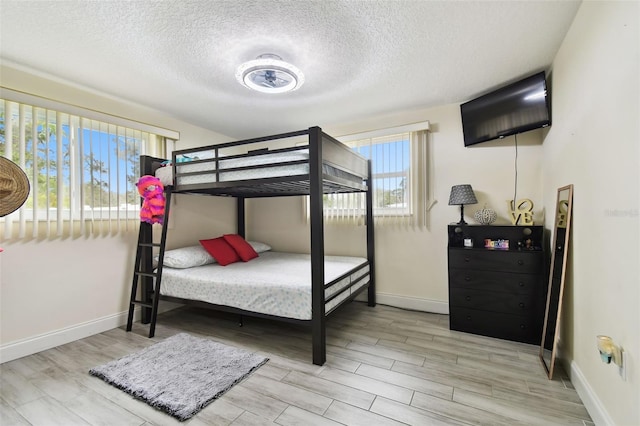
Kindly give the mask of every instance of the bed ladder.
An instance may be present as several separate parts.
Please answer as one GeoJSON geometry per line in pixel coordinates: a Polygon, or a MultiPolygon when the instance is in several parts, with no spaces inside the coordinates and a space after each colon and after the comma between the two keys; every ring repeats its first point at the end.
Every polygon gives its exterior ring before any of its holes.
{"type": "Polygon", "coordinates": [[[161,226],[161,237],[159,243],[153,243],[153,225],[141,221],[139,232],[133,276],[126,332],[131,331],[133,322],[135,306],[142,306],[142,324],[150,323],[149,332],[149,338],[154,337],[160,296],[160,290],[168,226],[169,210],[171,199],[171,191],[166,191],[164,222],[161,226]],[[155,272],[153,265],[153,251],[155,247],[159,248],[157,265],[155,272]],[[136,299],[140,282],[141,284],[141,299],[136,299]]]}

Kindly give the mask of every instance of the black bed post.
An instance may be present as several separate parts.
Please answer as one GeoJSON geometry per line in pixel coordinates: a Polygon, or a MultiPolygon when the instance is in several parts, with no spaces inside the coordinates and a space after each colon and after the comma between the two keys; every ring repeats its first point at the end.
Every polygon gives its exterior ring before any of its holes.
{"type": "Polygon", "coordinates": [[[323,193],[322,170],[322,133],[320,127],[311,127],[309,131],[309,143],[310,161],[309,165],[310,185],[310,222],[312,301],[312,330],[313,364],[322,365],[326,362],[325,310],[324,291],[324,240],[323,217],[323,193]]]}
{"type": "Polygon", "coordinates": [[[245,197],[237,197],[237,234],[246,239],[245,216],[245,197]]]}
{"type": "Polygon", "coordinates": [[[368,306],[372,307],[376,305],[375,282],[375,255],[374,232],[373,203],[373,192],[372,165],[371,160],[368,160],[368,173],[366,199],[366,221],[367,243],[367,256],[370,268],[369,274],[370,280],[368,290],[368,306]]]}

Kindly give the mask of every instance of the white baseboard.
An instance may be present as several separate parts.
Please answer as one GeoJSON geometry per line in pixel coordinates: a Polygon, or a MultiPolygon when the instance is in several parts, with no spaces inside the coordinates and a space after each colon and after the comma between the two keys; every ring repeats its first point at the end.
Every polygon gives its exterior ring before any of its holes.
{"type": "MultiPolygon", "coordinates": [[[[406,309],[442,314],[449,314],[449,307],[447,301],[440,301],[411,297],[401,296],[384,293],[376,293],[376,302],[385,305],[406,309]]],[[[367,300],[366,292],[364,292],[357,297],[357,300],[363,301],[367,300]]]]}
{"type": "MultiPolygon", "coordinates": [[[[57,330],[32,337],[8,343],[0,346],[0,364],[49,349],[125,325],[127,321],[128,311],[118,313],[57,330]]],[[[161,313],[173,309],[178,305],[171,303],[163,303],[159,308],[158,312],[161,313]]],[[[140,311],[137,307],[134,316],[134,321],[139,321],[141,316],[140,311]]]]}
{"type": "MultiPolygon", "coordinates": [[[[598,426],[613,425],[615,424],[598,397],[592,389],[579,367],[573,360],[567,370],[572,383],[594,423],[598,426]]],[[[564,360],[566,366],[566,361],[564,360]]]]}

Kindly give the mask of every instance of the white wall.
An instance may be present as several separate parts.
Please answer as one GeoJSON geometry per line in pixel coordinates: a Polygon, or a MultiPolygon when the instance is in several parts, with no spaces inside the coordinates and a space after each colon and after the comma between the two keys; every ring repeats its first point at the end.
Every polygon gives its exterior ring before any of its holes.
{"type": "MultiPolygon", "coordinates": [[[[4,252],[0,253],[0,345],[2,361],[24,355],[25,350],[42,350],[48,346],[63,343],[71,337],[78,337],[112,328],[122,323],[127,309],[134,261],[137,232],[96,237],[56,239],[52,240],[2,241],[4,252]]],[[[179,131],[182,135],[177,147],[184,148],[229,140],[229,138],[179,121],[153,110],[107,97],[93,92],[29,73],[24,70],[2,66],[2,86],[179,131]]],[[[192,197],[180,195],[176,197],[179,208],[175,208],[171,216],[171,226],[181,231],[169,233],[169,247],[191,243],[204,236],[214,236],[235,230],[235,204],[233,200],[214,197],[192,197]]]]}
{"type": "MultiPolygon", "coordinates": [[[[433,164],[432,177],[433,192],[437,201],[430,213],[428,229],[406,230],[377,226],[375,230],[376,248],[378,302],[433,312],[448,313],[447,242],[447,224],[458,221],[460,216],[459,207],[447,205],[452,185],[466,183],[472,184],[480,204],[465,207],[466,222],[476,223],[472,214],[486,204],[499,214],[499,223],[509,224],[506,200],[513,198],[515,149],[513,137],[468,148],[464,148],[459,104],[427,109],[422,109],[386,116],[372,117],[365,121],[337,126],[323,126],[323,131],[336,136],[429,120],[433,131],[429,140],[433,164]]],[[[302,201],[296,197],[251,201],[251,212],[247,222],[248,235],[252,238],[268,242],[278,249],[305,252],[309,250],[309,231],[303,217],[302,201]]],[[[518,198],[529,198],[533,200],[536,224],[542,225],[541,161],[543,132],[539,130],[518,136],[518,198]]],[[[364,227],[326,226],[326,251],[331,254],[366,254],[364,227]]]]}
{"type": "MultiPolygon", "coordinates": [[[[574,183],[574,205],[572,239],[561,332],[561,349],[573,382],[597,424],[640,425],[640,329],[640,276],[639,272],[640,256],[639,197],[640,189],[640,111],[639,24],[640,9],[638,2],[588,2],[583,3],[554,61],[552,73],[553,124],[544,141],[543,170],[545,203],[552,213],[557,187],[574,183]],[[601,363],[596,346],[596,337],[600,334],[609,335],[625,349],[626,381],[621,378],[616,366],[601,363]]],[[[552,226],[552,215],[547,215],[548,228],[552,226]]]]}

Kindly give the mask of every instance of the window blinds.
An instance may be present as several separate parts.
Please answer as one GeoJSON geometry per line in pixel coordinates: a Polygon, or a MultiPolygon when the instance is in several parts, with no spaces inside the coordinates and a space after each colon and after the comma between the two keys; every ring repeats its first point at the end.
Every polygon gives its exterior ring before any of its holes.
{"type": "MultiPolygon", "coordinates": [[[[374,221],[376,225],[393,226],[412,228],[425,228],[427,224],[427,213],[433,203],[430,199],[429,180],[429,122],[421,122],[408,125],[346,136],[337,139],[372,161],[373,176],[372,180],[374,199],[374,221]]],[[[326,223],[347,223],[361,225],[365,223],[366,204],[364,192],[350,194],[325,194],[324,199],[324,218],[326,223]]]]}
{"type": "MultiPolygon", "coordinates": [[[[89,235],[104,235],[138,229],[140,200],[135,184],[139,176],[139,155],[144,154],[165,157],[165,137],[142,129],[145,125],[119,118],[118,124],[84,116],[79,108],[44,100],[40,105],[23,103],[4,98],[0,100],[0,154],[12,160],[22,168],[29,178],[31,189],[27,202],[17,211],[0,219],[3,238],[56,238],[89,235]]],[[[87,110],[87,116],[107,118],[111,116],[87,110]]],[[[146,130],[158,130],[152,126],[147,126],[146,130]]],[[[36,101],[40,99],[31,96],[29,100],[36,101]]],[[[2,96],[11,92],[3,89],[2,96]]],[[[174,137],[178,133],[167,132],[174,137]]]]}

